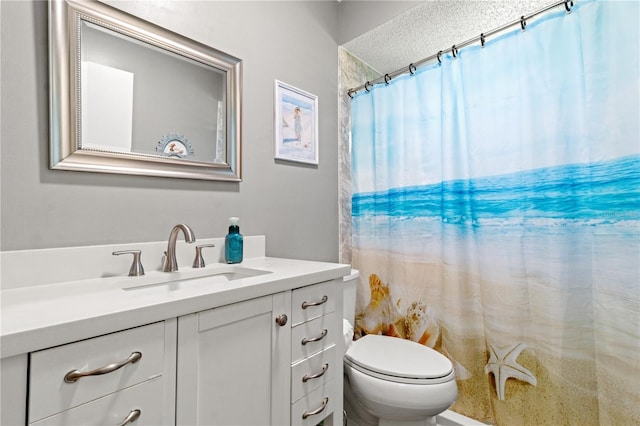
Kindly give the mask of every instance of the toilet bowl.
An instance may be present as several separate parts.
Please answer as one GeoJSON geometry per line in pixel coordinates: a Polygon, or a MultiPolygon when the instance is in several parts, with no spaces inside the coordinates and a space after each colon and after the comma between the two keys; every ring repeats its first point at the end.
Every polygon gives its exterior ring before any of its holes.
{"type": "MultiPolygon", "coordinates": [[[[379,335],[367,335],[349,344],[344,357],[344,395],[347,419],[356,418],[359,425],[435,425],[435,417],[446,410],[455,402],[458,392],[452,363],[440,353],[424,345],[404,339],[379,335]]],[[[346,287],[352,284],[345,279],[345,319],[353,321],[349,311],[355,307],[355,290],[346,287]]]]}
{"type": "Polygon", "coordinates": [[[402,422],[423,422],[427,424],[433,418],[447,409],[455,402],[457,395],[457,387],[452,364],[447,358],[430,348],[414,342],[392,337],[376,335],[367,335],[354,342],[345,355],[344,362],[345,375],[349,385],[345,390],[353,393],[353,397],[366,411],[379,419],[378,424],[392,423],[398,425],[402,422]]]}

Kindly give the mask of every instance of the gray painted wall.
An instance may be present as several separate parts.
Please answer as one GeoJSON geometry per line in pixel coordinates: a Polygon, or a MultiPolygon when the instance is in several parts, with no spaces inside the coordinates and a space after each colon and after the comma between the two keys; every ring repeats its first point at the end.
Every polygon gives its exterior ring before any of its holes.
{"type": "Polygon", "coordinates": [[[0,174],[0,250],[11,250],[166,240],[172,226],[178,223],[190,224],[198,237],[219,237],[225,235],[228,216],[240,216],[242,233],[249,235],[266,234],[268,256],[338,261],[338,172],[337,116],[339,3],[331,1],[309,2],[212,2],[194,1],[146,2],[110,2],[119,8],[243,59],[243,183],[227,183],[48,170],[48,92],[47,3],[43,1],[0,2],[1,13],[0,80],[2,92],[0,110],[1,163],[0,174]],[[319,96],[319,167],[277,162],[273,159],[273,103],[274,78],[319,96]]]}
{"type": "Polygon", "coordinates": [[[340,29],[339,44],[342,45],[368,32],[410,9],[419,5],[425,1],[411,1],[395,0],[391,1],[369,0],[343,0],[340,5],[340,29]]]}

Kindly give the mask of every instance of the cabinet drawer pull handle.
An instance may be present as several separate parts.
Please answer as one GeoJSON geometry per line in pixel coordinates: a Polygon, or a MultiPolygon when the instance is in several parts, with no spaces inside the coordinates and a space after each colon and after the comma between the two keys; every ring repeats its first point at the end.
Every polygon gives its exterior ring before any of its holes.
{"type": "Polygon", "coordinates": [[[117,370],[123,367],[128,364],[133,364],[139,361],[142,356],[142,352],[133,352],[126,360],[108,365],[91,371],[85,372],[79,372],[78,370],[74,370],[69,372],[65,375],[64,380],[67,383],[75,383],[79,379],[83,377],[107,374],[117,370]]]}
{"type": "Polygon", "coordinates": [[[321,371],[317,373],[312,374],[303,376],[302,381],[305,384],[308,380],[318,378],[324,375],[330,365],[327,363],[325,363],[321,371]]]}
{"type": "Polygon", "coordinates": [[[137,409],[133,410],[132,410],[124,420],[123,422],[118,425],[120,426],[124,426],[130,423],[134,422],[139,418],[141,414],[141,410],[137,409]]]}
{"type": "Polygon", "coordinates": [[[316,302],[306,302],[306,301],[302,303],[302,309],[305,309],[312,306],[318,306],[323,304],[327,302],[328,300],[328,296],[324,295],[320,301],[316,302]]]}
{"type": "Polygon", "coordinates": [[[321,413],[326,407],[328,403],[329,399],[328,397],[325,397],[322,402],[322,406],[319,408],[313,411],[307,412],[306,410],[302,415],[302,420],[306,419],[311,416],[321,413]]]}
{"type": "Polygon", "coordinates": [[[326,337],[328,331],[327,329],[323,329],[322,333],[317,337],[309,338],[307,337],[303,338],[301,343],[302,345],[306,345],[307,343],[319,341],[326,337]]]}

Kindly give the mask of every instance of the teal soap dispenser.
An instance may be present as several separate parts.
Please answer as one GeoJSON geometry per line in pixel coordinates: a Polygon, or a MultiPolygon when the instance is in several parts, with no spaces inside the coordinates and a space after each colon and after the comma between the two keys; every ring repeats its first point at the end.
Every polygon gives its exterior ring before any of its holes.
{"type": "Polygon", "coordinates": [[[225,238],[225,255],[226,263],[230,264],[243,262],[243,237],[240,233],[239,224],[239,218],[235,217],[232,217],[228,219],[230,223],[228,233],[225,238]]]}

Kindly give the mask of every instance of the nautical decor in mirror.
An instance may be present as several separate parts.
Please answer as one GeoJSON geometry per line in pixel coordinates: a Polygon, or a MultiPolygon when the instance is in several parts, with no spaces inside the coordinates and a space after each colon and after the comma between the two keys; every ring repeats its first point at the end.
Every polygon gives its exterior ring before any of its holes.
{"type": "Polygon", "coordinates": [[[92,0],[50,0],[50,165],[52,169],[229,181],[241,181],[241,61],[237,58],[105,4],[92,0]]]}
{"type": "Polygon", "coordinates": [[[186,158],[194,156],[194,151],[190,143],[183,135],[170,133],[161,139],[156,146],[156,151],[168,157],[186,158]]]}

